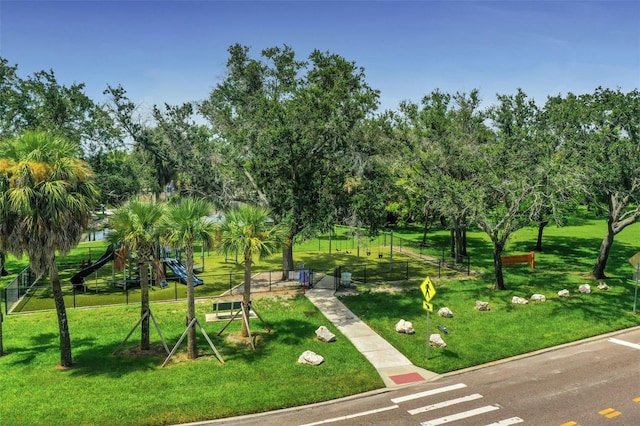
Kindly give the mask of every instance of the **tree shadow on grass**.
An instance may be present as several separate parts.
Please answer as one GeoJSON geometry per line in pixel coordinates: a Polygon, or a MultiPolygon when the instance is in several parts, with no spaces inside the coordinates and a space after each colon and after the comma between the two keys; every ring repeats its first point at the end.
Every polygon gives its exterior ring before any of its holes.
{"type": "Polygon", "coordinates": [[[57,334],[53,333],[42,333],[30,337],[24,346],[12,346],[5,349],[5,355],[9,365],[26,365],[35,361],[38,356],[45,352],[59,347],[59,339],[57,334]]]}

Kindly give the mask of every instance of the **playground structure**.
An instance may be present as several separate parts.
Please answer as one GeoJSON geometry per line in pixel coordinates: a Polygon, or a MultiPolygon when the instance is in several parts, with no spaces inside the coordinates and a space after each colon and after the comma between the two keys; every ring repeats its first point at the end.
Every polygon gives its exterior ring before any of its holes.
{"type": "MultiPolygon", "coordinates": [[[[179,259],[173,258],[166,258],[160,260],[164,268],[165,278],[167,280],[176,280],[183,284],[187,285],[187,272],[186,267],[179,259]],[[170,270],[171,274],[168,273],[170,270]]],[[[193,273],[193,286],[203,285],[203,280],[193,273]]]]}
{"type": "MultiPolygon", "coordinates": [[[[118,262],[117,258],[123,254],[111,244],[107,248],[103,255],[97,261],[93,262],[89,261],[87,266],[83,261],[82,269],[71,277],[71,282],[75,289],[81,288],[85,289],[85,278],[89,276],[110,262],[118,262]]],[[[162,267],[162,277],[158,277],[162,288],[167,287],[166,281],[177,281],[183,284],[187,285],[187,274],[186,267],[178,258],[163,258],[159,260],[162,267]]],[[[131,287],[138,286],[140,282],[139,275],[135,276],[137,272],[137,268],[129,268],[129,275],[124,277],[122,281],[115,280],[115,269],[122,269],[114,266],[112,273],[112,284],[119,287],[131,287]]],[[[194,274],[193,277],[193,286],[203,285],[203,280],[194,274]]],[[[156,280],[152,279],[151,283],[153,286],[156,280]]],[[[124,265],[125,258],[121,259],[124,265]]]]}
{"type": "Polygon", "coordinates": [[[115,260],[116,257],[114,245],[110,244],[104,254],[95,262],[90,264],[82,269],[71,278],[71,282],[75,288],[84,286],[84,279],[91,274],[101,268],[107,263],[111,261],[115,260]]]}

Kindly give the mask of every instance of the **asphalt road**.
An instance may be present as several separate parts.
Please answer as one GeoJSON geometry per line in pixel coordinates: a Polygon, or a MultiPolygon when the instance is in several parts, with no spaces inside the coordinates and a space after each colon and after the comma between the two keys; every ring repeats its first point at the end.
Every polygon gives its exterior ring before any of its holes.
{"type": "Polygon", "coordinates": [[[286,426],[291,425],[419,425],[432,426],[446,424],[461,426],[526,424],[544,426],[640,425],[640,327],[628,331],[602,336],[577,343],[452,374],[441,376],[430,382],[399,389],[378,391],[324,403],[256,415],[198,423],[200,425],[286,426]]]}

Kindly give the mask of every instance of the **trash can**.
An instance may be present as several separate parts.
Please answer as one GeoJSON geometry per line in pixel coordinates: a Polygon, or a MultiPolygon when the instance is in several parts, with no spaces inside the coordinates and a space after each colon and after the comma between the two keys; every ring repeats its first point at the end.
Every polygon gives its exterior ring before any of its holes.
{"type": "Polygon", "coordinates": [[[340,285],[346,287],[350,287],[352,273],[348,272],[345,272],[341,273],[341,278],[340,285]]]}

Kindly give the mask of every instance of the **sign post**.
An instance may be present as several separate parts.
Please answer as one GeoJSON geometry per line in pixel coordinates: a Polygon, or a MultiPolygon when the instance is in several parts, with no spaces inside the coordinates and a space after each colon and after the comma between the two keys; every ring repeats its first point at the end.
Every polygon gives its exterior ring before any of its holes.
{"type": "Polygon", "coordinates": [[[430,314],[433,310],[433,306],[430,302],[433,297],[435,296],[436,292],[435,288],[429,277],[427,276],[420,286],[422,292],[425,299],[423,302],[423,307],[427,312],[426,335],[426,358],[429,359],[429,348],[430,344],[429,340],[430,336],[430,314]]]}
{"type": "Polygon", "coordinates": [[[636,310],[638,291],[638,284],[640,280],[640,252],[639,252],[629,259],[630,264],[637,270],[634,274],[634,278],[636,283],[635,288],[633,306],[633,314],[636,314],[636,310]]]}
{"type": "Polygon", "coordinates": [[[635,279],[636,283],[634,297],[633,310],[633,314],[636,314],[636,308],[638,293],[638,283],[640,280],[640,263],[639,263],[636,269],[635,275],[635,279]]]}

